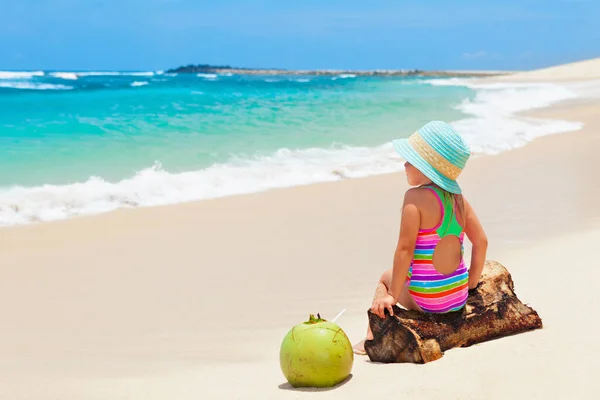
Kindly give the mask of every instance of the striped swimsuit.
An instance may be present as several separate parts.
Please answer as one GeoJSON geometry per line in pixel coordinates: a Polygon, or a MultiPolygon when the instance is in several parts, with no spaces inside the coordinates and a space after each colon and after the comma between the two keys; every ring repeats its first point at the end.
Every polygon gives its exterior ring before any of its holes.
{"type": "Polygon", "coordinates": [[[463,308],[466,303],[468,292],[468,272],[462,256],[464,252],[464,231],[456,219],[456,210],[452,211],[452,203],[448,201],[443,201],[444,197],[440,189],[436,187],[425,187],[433,192],[438,199],[441,212],[440,221],[436,227],[429,229],[423,229],[419,230],[412,262],[407,277],[407,284],[409,292],[423,311],[431,313],[443,313],[457,311],[463,308]],[[448,235],[455,235],[460,239],[461,247],[461,258],[458,268],[453,272],[446,275],[439,272],[435,269],[432,260],[435,248],[441,239],[448,235]]]}

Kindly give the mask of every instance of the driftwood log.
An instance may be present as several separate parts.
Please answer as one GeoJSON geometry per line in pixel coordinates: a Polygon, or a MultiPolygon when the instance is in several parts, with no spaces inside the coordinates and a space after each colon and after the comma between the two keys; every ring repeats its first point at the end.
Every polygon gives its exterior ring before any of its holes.
{"type": "Polygon", "coordinates": [[[365,342],[365,349],[370,361],[388,363],[410,362],[415,363],[426,363],[441,358],[446,350],[456,347],[465,347],[482,342],[543,327],[542,321],[536,311],[522,303],[516,296],[512,279],[506,268],[496,261],[486,261],[480,282],[477,288],[470,291],[466,306],[461,311],[443,314],[432,314],[410,311],[394,306],[394,316],[390,317],[386,309],[386,318],[382,319],[369,311],[368,316],[374,338],[365,342]]]}

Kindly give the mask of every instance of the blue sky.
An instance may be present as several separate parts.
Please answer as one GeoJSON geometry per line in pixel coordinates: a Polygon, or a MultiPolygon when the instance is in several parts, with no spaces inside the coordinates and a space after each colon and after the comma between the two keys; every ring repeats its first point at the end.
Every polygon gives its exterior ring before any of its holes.
{"type": "Polygon", "coordinates": [[[509,0],[499,1],[477,0],[390,0],[386,1],[288,0],[118,0],[0,0],[0,70],[158,70],[189,63],[205,63],[252,67],[373,69],[378,68],[463,69],[530,69],[600,56],[600,0],[509,0]]]}

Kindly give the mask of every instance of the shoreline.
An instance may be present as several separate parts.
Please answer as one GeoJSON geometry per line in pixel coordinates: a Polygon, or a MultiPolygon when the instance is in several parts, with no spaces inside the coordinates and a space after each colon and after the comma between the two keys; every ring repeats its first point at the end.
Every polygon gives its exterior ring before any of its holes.
{"type": "MultiPolygon", "coordinates": [[[[348,191],[363,185],[370,186],[384,181],[387,185],[393,182],[405,189],[409,187],[406,185],[403,171],[353,178],[345,178],[337,181],[317,182],[287,187],[278,187],[255,192],[236,194],[220,197],[195,200],[171,204],[130,208],[121,208],[103,213],[78,215],[63,219],[0,227],[0,231],[9,232],[15,230],[44,229],[51,229],[55,226],[66,226],[80,223],[92,223],[104,219],[120,220],[122,218],[143,219],[154,214],[167,214],[180,208],[188,212],[193,212],[195,208],[209,208],[217,207],[222,203],[230,203],[234,205],[260,201],[271,196],[284,197],[294,197],[296,192],[301,195],[314,191],[319,191],[323,189],[334,192],[338,189],[348,191]]],[[[471,159],[461,179],[466,180],[465,189],[472,185],[472,181],[479,180],[486,170],[490,168],[500,168],[501,163],[523,163],[523,157],[540,158],[551,149],[554,154],[578,139],[585,138],[586,143],[594,143],[585,147],[590,150],[596,143],[600,146],[600,139],[596,140],[590,132],[591,128],[584,125],[583,129],[544,136],[534,139],[523,146],[496,154],[476,156],[471,159]]],[[[528,117],[552,119],[561,118],[573,110],[582,109],[600,108],[600,100],[579,99],[567,100],[548,107],[531,110],[516,114],[522,117],[528,117]]],[[[576,122],[578,120],[565,118],[570,121],[576,122]]]]}
{"type": "MultiPolygon", "coordinates": [[[[120,215],[125,215],[143,210],[151,210],[175,207],[192,207],[196,204],[200,203],[225,201],[230,198],[238,198],[268,195],[273,192],[292,190],[314,186],[318,188],[324,186],[340,184],[349,181],[359,181],[387,177],[398,177],[402,180],[404,175],[403,171],[377,174],[360,177],[348,177],[335,171],[331,174],[339,176],[341,180],[329,181],[320,181],[302,184],[264,189],[255,191],[201,199],[197,199],[167,204],[135,206],[130,208],[122,207],[107,211],[96,213],[73,215],[67,218],[45,221],[38,221],[4,226],[0,226],[0,232],[8,230],[51,224],[52,225],[81,220],[100,218],[116,213],[120,215]]],[[[592,106],[597,103],[600,108],[600,101],[586,97],[577,97],[577,98],[560,101],[547,107],[541,107],[514,114],[520,118],[540,118],[549,121],[562,119],[555,112],[568,111],[574,108],[592,106]]],[[[524,145],[494,154],[476,154],[471,157],[470,164],[479,163],[483,160],[502,156],[521,151],[541,141],[558,136],[567,136],[580,134],[581,129],[577,130],[544,135],[531,140],[524,145]]],[[[575,119],[565,119],[571,122],[582,122],[575,119]]],[[[571,137],[564,142],[568,140],[575,139],[571,137]]],[[[401,162],[400,157],[397,162],[401,162]]]]}
{"type": "MultiPolygon", "coordinates": [[[[194,198],[187,200],[172,198],[168,203],[160,198],[146,197],[138,199],[126,197],[121,199],[117,193],[105,200],[109,202],[109,207],[104,209],[83,208],[93,203],[75,203],[74,210],[69,210],[69,204],[63,204],[64,208],[37,209],[28,218],[26,209],[20,210],[19,203],[7,203],[2,206],[9,217],[12,209],[15,214],[14,218],[19,218],[11,223],[9,218],[1,222],[12,225],[0,225],[0,230],[32,225],[44,224],[73,219],[77,219],[121,211],[182,205],[191,203],[225,199],[234,196],[242,196],[260,193],[267,193],[275,190],[332,183],[348,180],[360,179],[397,173],[402,174],[401,160],[393,150],[389,142],[367,149],[372,152],[377,152],[380,156],[390,158],[384,169],[396,169],[400,172],[386,172],[363,169],[352,171],[352,164],[341,164],[331,165],[329,170],[319,170],[320,176],[310,182],[301,182],[307,178],[285,183],[280,182],[270,187],[262,187],[258,186],[245,188],[246,192],[238,193],[234,190],[232,194],[213,193],[211,197],[198,198],[198,193],[194,198]],[[64,210],[65,215],[53,216],[45,220],[41,213],[48,211],[61,214],[64,210]],[[358,171],[364,176],[351,176],[358,171]],[[399,164],[397,168],[388,163],[395,163],[399,164]],[[350,175],[343,172],[349,167],[350,175]],[[154,199],[156,204],[151,204],[154,199]]],[[[543,116],[540,120],[548,126],[554,123],[563,124],[559,129],[571,129],[571,131],[559,131],[555,133],[546,133],[536,138],[526,138],[524,144],[514,143],[507,149],[500,150],[499,153],[487,153],[488,149],[480,149],[484,152],[473,152],[472,160],[489,157],[494,157],[500,154],[509,153],[524,147],[530,146],[532,142],[548,136],[575,132],[579,121],[569,120],[570,121],[560,120],[550,113],[543,116]],[[575,123],[574,127],[564,127],[570,123],[575,123]]],[[[534,116],[537,111],[545,108],[539,107],[519,112],[511,111],[504,118],[504,122],[522,120],[534,116]]],[[[565,104],[577,104],[584,105],[594,100],[584,94],[576,98],[553,103],[550,107],[565,104]]],[[[478,113],[463,111],[464,117],[454,122],[461,124],[467,121],[479,121],[482,117],[478,113]]],[[[21,189],[28,191],[44,189],[42,186],[23,187],[14,186],[5,189],[10,191],[21,189]]],[[[65,189],[75,185],[87,185],[91,178],[87,180],[60,185],[56,187],[65,189]]],[[[136,172],[133,176],[114,182],[105,182],[109,185],[116,185],[129,180],[135,179],[139,173],[148,169],[136,172]]],[[[172,174],[201,173],[207,169],[187,171],[172,174]]],[[[326,149],[332,151],[346,151],[343,149],[326,149]]],[[[31,195],[39,197],[42,193],[31,193],[31,195]]],[[[496,142],[491,142],[495,146],[499,143],[496,138],[496,142]]],[[[98,198],[93,205],[97,207],[98,198]]],[[[53,193],[44,194],[51,197],[53,193]]],[[[468,133],[473,129],[469,126],[468,133]]],[[[486,108],[491,105],[485,103],[486,108]]],[[[23,193],[19,199],[23,200],[23,193]]],[[[600,88],[597,84],[594,88],[600,88]]],[[[514,141],[515,137],[509,140],[514,141]]]]}

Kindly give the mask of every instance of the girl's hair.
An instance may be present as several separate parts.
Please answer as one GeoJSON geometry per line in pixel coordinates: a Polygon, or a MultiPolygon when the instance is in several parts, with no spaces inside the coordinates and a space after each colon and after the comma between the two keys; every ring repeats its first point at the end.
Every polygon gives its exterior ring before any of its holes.
{"type": "Polygon", "coordinates": [[[450,200],[452,207],[452,216],[454,213],[455,205],[458,205],[458,209],[460,214],[460,220],[457,214],[457,220],[464,229],[466,224],[465,211],[464,202],[462,194],[454,194],[447,191],[443,189],[441,189],[446,201],[447,200],[450,200]]]}

